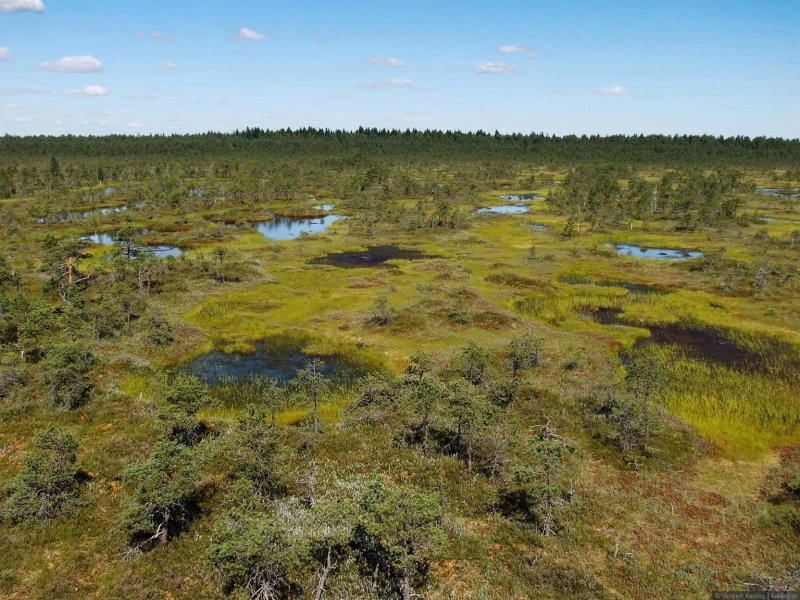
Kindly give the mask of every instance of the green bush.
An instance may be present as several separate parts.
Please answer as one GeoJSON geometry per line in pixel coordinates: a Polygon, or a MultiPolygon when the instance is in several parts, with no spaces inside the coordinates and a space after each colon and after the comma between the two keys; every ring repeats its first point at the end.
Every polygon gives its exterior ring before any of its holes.
{"type": "Polygon", "coordinates": [[[376,572],[396,585],[404,600],[414,597],[414,587],[424,583],[431,561],[444,542],[444,534],[441,526],[442,509],[439,497],[432,493],[409,487],[392,488],[379,481],[373,481],[361,499],[362,518],[356,532],[357,543],[365,559],[376,572]]]}
{"type": "Polygon", "coordinates": [[[94,357],[86,345],[80,341],[48,346],[46,350],[46,355],[42,363],[42,375],[45,387],[45,398],[49,405],[54,408],[70,410],[82,405],[88,398],[92,389],[92,385],[89,379],[89,374],[94,363],[94,357]]]}
{"type": "Polygon", "coordinates": [[[5,485],[5,497],[0,509],[3,519],[14,523],[25,522],[44,523],[69,514],[78,506],[80,497],[79,482],[76,477],[77,448],[78,444],[72,435],[54,426],[51,426],[34,438],[31,451],[25,457],[23,469],[5,485]]]}
{"type": "Polygon", "coordinates": [[[132,545],[140,548],[155,542],[166,543],[171,535],[179,530],[188,519],[196,485],[199,476],[191,449],[172,440],[163,440],[156,443],[147,459],[130,465],[125,471],[123,478],[125,484],[132,492],[124,504],[122,524],[132,545]]]}

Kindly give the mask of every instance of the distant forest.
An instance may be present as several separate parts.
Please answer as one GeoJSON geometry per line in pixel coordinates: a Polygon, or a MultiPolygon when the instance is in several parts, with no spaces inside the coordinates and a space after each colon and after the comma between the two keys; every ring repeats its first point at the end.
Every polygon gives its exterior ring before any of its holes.
{"type": "Polygon", "coordinates": [[[351,131],[306,128],[273,130],[249,128],[237,132],[182,135],[35,136],[20,137],[7,135],[0,138],[0,154],[3,162],[37,157],[150,159],[161,157],[188,161],[212,157],[262,160],[266,159],[299,160],[327,167],[351,167],[377,160],[435,163],[462,161],[499,161],[532,162],[540,164],[611,163],[699,166],[709,165],[800,166],[800,139],[668,135],[560,136],[540,134],[508,134],[477,132],[360,129],[351,131]]]}

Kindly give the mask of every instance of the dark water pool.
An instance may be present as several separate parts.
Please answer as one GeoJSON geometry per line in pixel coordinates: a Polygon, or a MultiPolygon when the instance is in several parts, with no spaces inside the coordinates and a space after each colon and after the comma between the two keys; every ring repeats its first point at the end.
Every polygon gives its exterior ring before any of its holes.
{"type": "Polygon", "coordinates": [[[668,293],[667,291],[653,286],[621,280],[620,281],[608,280],[594,280],[588,277],[570,275],[559,277],[559,281],[571,285],[584,285],[589,284],[604,287],[618,287],[623,288],[632,293],[647,294],[664,294],[668,293]]]}
{"type": "Polygon", "coordinates": [[[370,246],[363,250],[349,251],[324,255],[310,260],[309,264],[323,264],[346,268],[393,266],[385,264],[390,260],[400,259],[405,260],[416,260],[440,257],[426,254],[420,250],[400,248],[394,245],[381,245],[379,246],[370,246]]]}
{"type": "MultiPolygon", "coordinates": [[[[256,345],[255,353],[228,353],[216,351],[201,356],[180,368],[181,373],[197,376],[210,386],[233,381],[245,381],[260,378],[288,382],[295,378],[298,372],[307,366],[307,361],[313,357],[294,346],[261,342],[256,345]]],[[[342,382],[364,375],[367,371],[363,366],[356,364],[339,355],[317,356],[325,365],[319,370],[326,378],[335,382],[342,382]]]]}
{"type": "Polygon", "coordinates": [[[605,325],[625,325],[645,328],[650,331],[650,338],[640,339],[634,344],[633,349],[651,344],[680,346],[688,356],[713,364],[719,364],[733,369],[750,372],[763,371],[767,369],[763,358],[737,345],[720,332],[712,328],[688,326],[680,323],[664,325],[636,325],[620,317],[622,311],[617,308],[601,308],[594,311],[592,316],[596,322],[605,325]]]}

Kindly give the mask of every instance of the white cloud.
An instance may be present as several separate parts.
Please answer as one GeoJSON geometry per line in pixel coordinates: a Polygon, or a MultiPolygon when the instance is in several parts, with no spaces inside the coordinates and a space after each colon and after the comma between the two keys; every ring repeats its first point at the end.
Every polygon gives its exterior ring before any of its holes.
{"type": "Polygon", "coordinates": [[[259,41],[269,39],[268,36],[257,32],[247,27],[244,27],[239,29],[238,33],[233,38],[239,40],[255,41],[259,41]]]}
{"type": "Polygon", "coordinates": [[[501,53],[507,54],[516,53],[522,53],[527,52],[531,49],[526,46],[511,44],[504,44],[499,47],[498,50],[501,53]]]}
{"type": "Polygon", "coordinates": [[[162,63],[161,68],[165,70],[173,70],[178,67],[177,66],[174,62],[168,61],[166,61],[162,63]]]}
{"type": "Polygon", "coordinates": [[[45,61],[39,64],[42,68],[49,71],[82,73],[102,71],[103,67],[102,63],[96,58],[90,55],[82,55],[80,56],[66,56],[56,61],[45,61]]]}
{"type": "Polygon", "coordinates": [[[101,86],[95,85],[86,85],[83,89],[77,90],[73,90],[66,92],[66,96],[81,97],[93,97],[104,96],[108,94],[108,90],[101,86]]]}
{"type": "Polygon", "coordinates": [[[629,93],[629,89],[626,87],[617,85],[619,86],[602,87],[594,89],[595,93],[603,95],[625,95],[629,93]]]}
{"type": "Polygon", "coordinates": [[[375,57],[370,60],[371,64],[377,67],[382,68],[400,68],[406,66],[406,62],[402,59],[394,57],[375,57]]]}
{"type": "Polygon", "coordinates": [[[166,35],[160,32],[154,32],[150,35],[152,39],[166,44],[172,44],[175,40],[174,38],[166,35]]]}
{"type": "Polygon", "coordinates": [[[13,54],[11,52],[8,48],[4,46],[0,46],[0,60],[10,60],[13,58],[13,54]]]}
{"type": "Polygon", "coordinates": [[[483,62],[473,66],[473,72],[480,74],[517,74],[519,71],[515,66],[500,62],[499,63],[493,62],[483,62]]]}
{"type": "Polygon", "coordinates": [[[17,12],[22,11],[45,12],[47,8],[41,0],[0,0],[0,12],[17,12]]]}
{"type": "Polygon", "coordinates": [[[361,87],[365,89],[376,90],[396,89],[403,88],[410,88],[412,85],[412,80],[404,78],[394,78],[387,81],[371,81],[364,84],[361,87]]]}

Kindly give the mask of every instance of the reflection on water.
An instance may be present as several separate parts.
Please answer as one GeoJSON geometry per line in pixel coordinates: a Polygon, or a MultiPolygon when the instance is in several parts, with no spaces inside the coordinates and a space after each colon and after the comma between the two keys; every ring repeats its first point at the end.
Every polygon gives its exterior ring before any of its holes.
{"type": "Polygon", "coordinates": [[[757,192],[763,194],[783,198],[800,198],[800,188],[764,188],[756,190],[757,192]]]}
{"type": "Polygon", "coordinates": [[[759,217],[759,220],[765,222],[778,222],[791,223],[800,225],[800,220],[789,219],[773,217],[759,217]]]}
{"type": "Polygon", "coordinates": [[[79,211],[67,211],[55,214],[49,217],[42,217],[38,219],[39,223],[43,224],[47,222],[58,222],[70,220],[84,220],[96,215],[101,216],[128,211],[128,205],[122,205],[122,206],[91,209],[79,211]]]}
{"type": "Polygon", "coordinates": [[[115,243],[115,235],[108,233],[101,233],[95,232],[94,234],[83,236],[79,239],[95,244],[104,245],[111,245],[115,243]]]}
{"type": "MultiPolygon", "coordinates": [[[[185,252],[180,248],[175,246],[163,245],[150,246],[141,244],[131,244],[131,258],[136,258],[143,254],[153,254],[156,258],[179,257],[185,252]]],[[[119,244],[123,249],[124,253],[127,253],[127,246],[125,242],[118,241],[115,234],[104,232],[97,232],[82,237],[79,239],[93,244],[104,245],[112,245],[119,244]]]]}
{"type": "Polygon", "coordinates": [[[254,224],[254,226],[261,234],[270,239],[275,240],[282,240],[293,239],[302,234],[312,234],[321,232],[330,227],[333,223],[342,218],[341,216],[331,214],[321,217],[302,219],[295,219],[282,217],[278,217],[272,220],[254,224]]]}
{"type": "Polygon", "coordinates": [[[538,194],[532,193],[525,194],[506,194],[499,196],[503,199],[508,200],[514,202],[523,202],[527,201],[544,199],[544,197],[538,194]]]}
{"type": "Polygon", "coordinates": [[[704,254],[699,251],[690,251],[679,249],[650,248],[635,245],[623,244],[617,244],[616,247],[617,254],[622,255],[653,259],[682,259],[702,257],[704,254]]]}
{"type": "Polygon", "coordinates": [[[529,212],[529,206],[515,204],[513,205],[506,205],[490,207],[481,208],[475,211],[476,214],[517,214],[529,212]]]}

